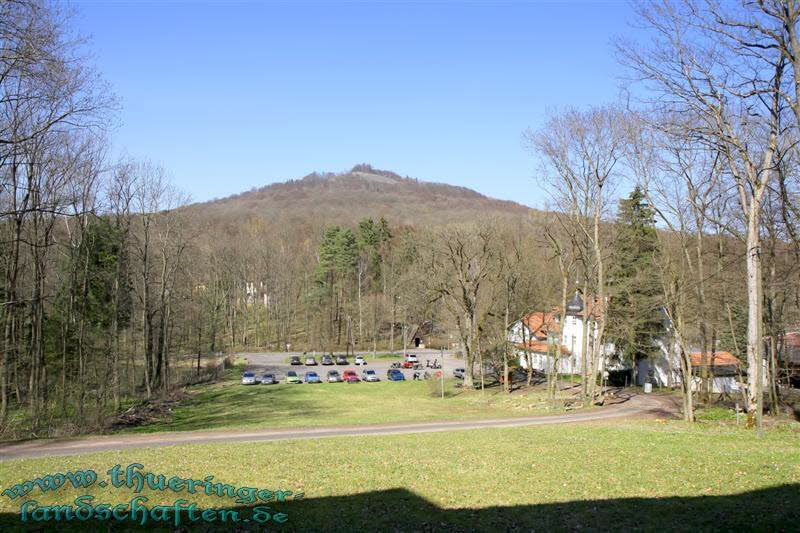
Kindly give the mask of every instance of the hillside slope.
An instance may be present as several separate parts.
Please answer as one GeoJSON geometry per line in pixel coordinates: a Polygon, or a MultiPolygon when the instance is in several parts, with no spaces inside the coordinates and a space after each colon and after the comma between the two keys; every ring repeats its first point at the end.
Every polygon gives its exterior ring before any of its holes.
{"type": "Polygon", "coordinates": [[[349,224],[366,217],[379,218],[384,215],[393,225],[435,225],[493,217],[500,218],[529,216],[536,211],[515,202],[492,199],[468,188],[438,183],[426,182],[398,175],[392,172],[375,169],[368,165],[358,165],[343,173],[313,173],[301,179],[272,184],[225,198],[192,205],[190,209],[202,209],[207,218],[261,218],[315,225],[320,224],[349,224]]]}

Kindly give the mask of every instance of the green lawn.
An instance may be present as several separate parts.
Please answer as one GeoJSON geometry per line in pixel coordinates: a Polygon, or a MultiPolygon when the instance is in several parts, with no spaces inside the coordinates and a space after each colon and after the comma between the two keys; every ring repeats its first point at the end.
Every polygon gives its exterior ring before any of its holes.
{"type": "Polygon", "coordinates": [[[547,413],[543,392],[533,392],[529,395],[507,397],[496,387],[484,391],[466,391],[456,387],[456,380],[445,380],[445,399],[441,398],[440,382],[424,381],[361,383],[356,384],[332,383],[289,385],[265,385],[243,386],[238,383],[242,368],[235,368],[228,372],[224,380],[214,385],[202,385],[188,389],[196,393],[190,401],[174,410],[171,420],[127,430],[137,432],[177,431],[243,428],[291,428],[438,420],[493,418],[547,413]]]}
{"type": "MultiPolygon", "coordinates": [[[[238,508],[241,519],[252,515],[254,505],[266,505],[288,515],[288,522],[273,529],[354,531],[587,530],[708,531],[741,530],[779,531],[796,529],[800,523],[800,436],[796,424],[769,431],[759,440],[753,432],[713,422],[690,427],[681,422],[632,421],[364,438],[348,437],[305,441],[202,445],[102,453],[73,458],[50,458],[0,463],[0,489],[44,475],[78,469],[94,469],[102,481],[111,466],[141,463],[147,472],[200,480],[213,474],[214,480],[240,487],[292,491],[285,502],[246,505],[229,498],[182,492],[143,490],[149,505],[170,505],[180,497],[202,508],[238,508]],[[297,491],[304,494],[303,500],[291,501],[297,491]]],[[[129,489],[96,486],[43,493],[36,489],[16,502],[0,496],[0,529],[21,525],[18,513],[22,500],[36,499],[39,505],[66,504],[83,493],[97,497],[96,503],[127,503],[135,494],[129,489]]],[[[97,523],[71,523],[75,528],[97,529],[97,523]]],[[[241,522],[238,530],[256,529],[241,522]]],[[[232,524],[215,524],[221,529],[232,529],[232,524]]]]}

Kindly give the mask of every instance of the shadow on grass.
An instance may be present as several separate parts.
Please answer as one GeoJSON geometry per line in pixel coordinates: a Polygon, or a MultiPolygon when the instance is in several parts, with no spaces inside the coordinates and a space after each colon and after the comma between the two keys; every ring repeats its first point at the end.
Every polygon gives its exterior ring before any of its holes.
{"type": "MultiPolygon", "coordinates": [[[[796,531],[800,523],[800,484],[788,484],[733,495],[716,496],[650,498],[628,498],[471,509],[444,509],[409,491],[401,488],[343,496],[305,499],[281,503],[264,503],[261,509],[268,507],[271,513],[285,513],[289,519],[280,525],[271,521],[259,524],[254,520],[258,506],[226,506],[221,502],[220,509],[236,511],[236,522],[233,514],[228,514],[224,523],[218,514],[215,522],[189,521],[187,512],[183,510],[180,528],[150,522],[142,526],[129,521],[43,522],[22,522],[19,514],[11,513],[0,514],[0,531],[93,531],[102,530],[125,531],[159,530],[164,531],[258,531],[266,529],[292,531],[537,531],[564,530],[613,531],[796,531]]],[[[198,518],[203,509],[197,509],[198,518]]]]}

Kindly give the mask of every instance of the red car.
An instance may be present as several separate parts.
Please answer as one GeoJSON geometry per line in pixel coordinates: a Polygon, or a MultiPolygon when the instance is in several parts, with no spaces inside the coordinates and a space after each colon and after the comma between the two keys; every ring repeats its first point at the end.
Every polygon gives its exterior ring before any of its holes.
{"type": "Polygon", "coordinates": [[[344,382],[351,383],[357,383],[361,381],[357,374],[355,370],[349,369],[344,371],[342,378],[344,382]]]}
{"type": "Polygon", "coordinates": [[[406,361],[402,363],[402,367],[406,369],[410,369],[413,368],[414,364],[413,363],[409,361],[406,361]]]}

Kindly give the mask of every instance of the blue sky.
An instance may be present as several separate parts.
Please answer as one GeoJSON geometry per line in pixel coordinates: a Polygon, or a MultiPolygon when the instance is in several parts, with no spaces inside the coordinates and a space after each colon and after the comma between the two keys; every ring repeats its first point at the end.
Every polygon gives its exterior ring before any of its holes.
{"type": "Polygon", "coordinates": [[[491,196],[540,207],[546,199],[532,180],[538,164],[522,143],[522,131],[540,124],[549,108],[605,103],[617,98],[620,69],[613,56],[609,39],[629,31],[630,7],[624,2],[307,2],[78,2],[78,31],[90,37],[96,64],[122,101],[121,124],[113,134],[114,150],[153,160],[167,168],[177,185],[198,201],[229,195],[273,182],[302,177],[312,171],[341,171],[363,162],[413,177],[470,187],[491,196]]]}

